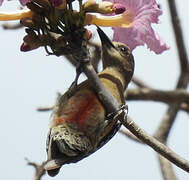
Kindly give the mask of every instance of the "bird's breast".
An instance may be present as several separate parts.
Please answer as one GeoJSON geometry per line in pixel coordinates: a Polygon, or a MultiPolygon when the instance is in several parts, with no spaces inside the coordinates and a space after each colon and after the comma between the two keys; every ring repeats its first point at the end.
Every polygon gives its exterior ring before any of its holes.
{"type": "Polygon", "coordinates": [[[59,111],[54,115],[53,120],[52,126],[54,126],[66,123],[67,124],[71,127],[75,129],[78,129],[88,134],[94,133],[99,126],[104,122],[105,115],[105,111],[103,107],[96,96],[92,91],[88,89],[84,89],[77,92],[70,98],[65,103],[61,103],[62,105],[63,106],[59,107],[59,111]]]}

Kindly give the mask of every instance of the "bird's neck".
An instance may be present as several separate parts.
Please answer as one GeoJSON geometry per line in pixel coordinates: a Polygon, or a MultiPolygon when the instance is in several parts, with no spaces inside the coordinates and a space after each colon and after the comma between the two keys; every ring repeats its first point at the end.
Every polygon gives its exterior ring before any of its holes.
{"type": "Polygon", "coordinates": [[[127,84],[123,74],[121,73],[117,67],[108,67],[106,68],[101,72],[99,74],[100,77],[107,76],[108,76],[113,79],[117,81],[117,83],[120,83],[123,88],[123,90],[125,90],[127,86],[127,84]]]}

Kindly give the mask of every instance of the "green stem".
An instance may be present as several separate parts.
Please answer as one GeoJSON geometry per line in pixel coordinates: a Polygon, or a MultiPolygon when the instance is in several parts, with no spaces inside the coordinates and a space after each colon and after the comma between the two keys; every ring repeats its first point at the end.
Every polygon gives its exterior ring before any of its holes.
{"type": "Polygon", "coordinates": [[[70,2],[68,3],[69,9],[72,13],[73,9],[72,2],[70,2]]]}
{"type": "Polygon", "coordinates": [[[82,0],[79,0],[79,3],[80,13],[83,11],[82,0]]]}

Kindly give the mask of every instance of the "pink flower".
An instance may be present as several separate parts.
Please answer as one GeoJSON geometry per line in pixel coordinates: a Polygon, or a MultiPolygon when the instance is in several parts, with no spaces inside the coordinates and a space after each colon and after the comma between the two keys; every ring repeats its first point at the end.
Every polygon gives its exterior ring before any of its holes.
{"type": "Polygon", "coordinates": [[[158,7],[155,0],[109,0],[112,2],[116,3],[120,3],[124,5],[126,9],[125,13],[129,14],[133,17],[133,21],[131,26],[127,28],[113,27],[114,33],[113,40],[122,42],[126,44],[132,49],[136,48],[138,46],[146,44],[149,49],[153,51],[157,54],[159,54],[166,50],[170,49],[169,48],[166,44],[155,31],[151,28],[151,23],[159,23],[158,16],[162,14],[162,12],[158,7]]]}
{"type": "Polygon", "coordinates": [[[3,1],[4,0],[0,0],[0,7],[2,5],[3,1]]]}
{"type": "Polygon", "coordinates": [[[23,6],[27,5],[25,4],[30,0],[19,0],[21,5],[23,6]]]}
{"type": "MultiPolygon", "coordinates": [[[[25,4],[30,0],[19,0],[20,4],[23,6],[27,5],[25,4]]],[[[1,6],[4,0],[0,0],[0,6],[1,6]]]]}

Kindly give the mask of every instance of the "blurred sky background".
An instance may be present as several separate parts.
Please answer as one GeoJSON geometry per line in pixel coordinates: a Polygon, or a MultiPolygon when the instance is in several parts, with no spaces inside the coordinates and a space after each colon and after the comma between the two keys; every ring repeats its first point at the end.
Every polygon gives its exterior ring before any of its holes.
{"type": "MultiPolygon", "coordinates": [[[[37,112],[36,108],[40,106],[46,106],[53,105],[55,101],[57,92],[65,92],[73,80],[75,75],[75,71],[68,61],[60,57],[51,56],[47,56],[43,48],[24,53],[19,50],[23,38],[25,34],[24,29],[14,30],[4,30],[0,27],[0,120],[1,124],[0,129],[0,179],[9,180],[32,180],[34,173],[33,167],[27,166],[24,158],[40,163],[46,159],[45,144],[51,112],[37,112]]],[[[118,133],[110,142],[97,152],[85,159],[75,164],[71,164],[63,166],[60,172],[56,177],[52,178],[46,175],[42,180],[72,180],[76,179],[89,180],[105,179],[112,180],[118,179],[123,180],[129,179],[136,180],[140,179],[145,180],[162,180],[156,154],[151,148],[131,141],[118,133]]],[[[171,49],[160,55],[156,55],[145,47],[137,47],[133,52],[136,64],[135,71],[135,75],[143,80],[153,87],[159,89],[170,90],[174,88],[179,74],[178,58],[168,8],[167,1],[163,0],[158,0],[164,13],[160,18],[161,24],[152,26],[159,33],[171,48],[171,49]]],[[[128,102],[129,108],[129,115],[144,129],[151,134],[155,131],[167,108],[166,104],[149,102],[128,102]]],[[[185,158],[189,160],[189,115],[183,112],[180,112],[169,137],[169,146],[176,152],[185,158]]],[[[187,49],[189,49],[189,30],[188,21],[189,13],[188,9],[189,5],[189,0],[177,0],[177,5],[183,28],[184,38],[187,49]]],[[[5,1],[0,10],[15,10],[18,6],[17,1],[5,1]]],[[[189,175],[182,170],[174,166],[176,173],[181,180],[189,180],[189,175]]],[[[112,33],[110,28],[105,29],[110,37],[112,33]]],[[[94,26],[92,31],[96,33],[94,26]]],[[[85,77],[83,75],[80,81],[85,77]]]]}

